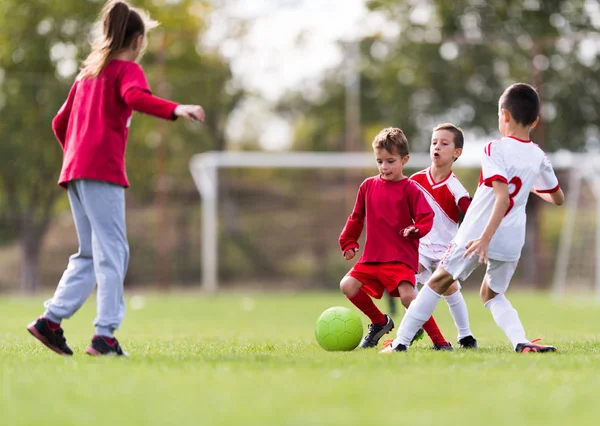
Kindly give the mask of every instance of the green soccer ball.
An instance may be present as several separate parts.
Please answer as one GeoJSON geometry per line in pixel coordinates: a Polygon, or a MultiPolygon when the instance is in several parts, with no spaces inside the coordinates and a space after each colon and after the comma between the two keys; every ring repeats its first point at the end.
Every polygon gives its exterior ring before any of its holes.
{"type": "Polygon", "coordinates": [[[316,340],[322,348],[328,351],[350,351],[356,348],[359,344],[362,338],[363,332],[363,326],[360,317],[353,311],[345,307],[332,307],[324,311],[319,317],[316,324],[315,333],[316,340]]]}

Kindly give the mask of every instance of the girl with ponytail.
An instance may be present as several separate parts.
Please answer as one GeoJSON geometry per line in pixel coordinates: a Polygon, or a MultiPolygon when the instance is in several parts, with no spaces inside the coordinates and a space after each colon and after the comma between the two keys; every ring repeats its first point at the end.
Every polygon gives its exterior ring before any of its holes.
{"type": "Polygon", "coordinates": [[[66,342],[61,325],[62,320],[69,318],[82,306],[97,285],[97,316],[94,322],[95,334],[86,352],[91,355],[126,355],[113,333],[120,327],[125,313],[123,285],[129,259],[129,248],[126,235],[125,208],[125,190],[129,185],[125,169],[125,154],[128,131],[133,110],[168,120],[175,120],[179,117],[200,121],[204,121],[204,111],[200,105],[182,105],[153,96],[142,68],[135,61],[143,51],[147,31],[157,25],[145,12],[131,7],[124,1],[109,1],[102,10],[91,52],[85,60],[65,102],[52,122],[53,131],[63,150],[63,163],[58,183],[67,190],[79,242],[79,251],[71,256],[53,297],[44,303],[46,310],[42,316],[28,326],[28,331],[50,349],[61,355],[73,355],[72,351],[66,342]]]}

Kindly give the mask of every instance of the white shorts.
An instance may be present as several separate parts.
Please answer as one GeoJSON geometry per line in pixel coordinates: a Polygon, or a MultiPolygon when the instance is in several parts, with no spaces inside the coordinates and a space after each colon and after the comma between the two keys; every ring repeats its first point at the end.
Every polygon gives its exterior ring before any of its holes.
{"type": "MultiPolygon", "coordinates": [[[[424,270],[416,275],[416,284],[422,286],[426,284],[432,276],[435,271],[438,267],[440,265],[441,259],[435,259],[430,257],[425,254],[420,252],[419,255],[419,264],[424,267],[424,270]]],[[[461,287],[460,282],[457,282],[458,288],[460,291],[461,287]]]]}
{"type": "MultiPolygon", "coordinates": [[[[468,258],[462,258],[467,249],[452,244],[442,260],[440,264],[454,279],[462,281],[466,280],[475,269],[481,265],[478,261],[478,256],[471,260],[468,258]]],[[[488,259],[488,261],[485,278],[486,278],[489,288],[496,293],[501,294],[505,293],[509,286],[512,277],[517,267],[518,261],[501,261],[492,259],[488,259]]]]}
{"type": "Polygon", "coordinates": [[[435,270],[436,270],[440,263],[440,259],[434,259],[425,255],[420,252],[419,255],[419,264],[423,266],[424,270],[416,275],[416,282],[421,285],[423,285],[428,282],[432,275],[435,270]]]}

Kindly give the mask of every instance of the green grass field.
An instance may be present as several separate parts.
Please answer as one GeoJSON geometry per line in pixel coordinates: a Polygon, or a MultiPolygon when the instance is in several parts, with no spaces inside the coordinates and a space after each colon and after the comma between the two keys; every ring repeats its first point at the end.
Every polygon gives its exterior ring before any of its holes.
{"type": "MultiPolygon", "coordinates": [[[[467,296],[473,329],[481,347],[478,351],[432,352],[427,337],[408,352],[381,356],[374,349],[342,353],[327,353],[319,348],[313,338],[314,321],[326,307],[349,304],[339,293],[305,294],[225,294],[213,297],[190,294],[128,296],[128,314],[118,337],[131,359],[92,358],[83,354],[91,334],[96,300],[92,300],[72,319],[64,322],[66,335],[76,355],[66,359],[49,351],[26,332],[24,327],[40,313],[43,299],[0,298],[0,424],[5,425],[356,425],[596,425],[600,415],[600,307],[590,298],[573,299],[557,303],[547,296],[515,293],[508,295],[520,314],[530,338],[545,337],[544,342],[558,346],[558,354],[515,354],[474,293],[467,296]]],[[[448,339],[455,343],[455,330],[446,306],[442,303],[435,314],[448,339]]]]}

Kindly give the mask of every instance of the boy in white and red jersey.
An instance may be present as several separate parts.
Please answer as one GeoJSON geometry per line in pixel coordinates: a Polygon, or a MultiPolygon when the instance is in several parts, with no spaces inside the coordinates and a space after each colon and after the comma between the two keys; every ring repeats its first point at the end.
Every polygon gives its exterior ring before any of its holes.
{"type": "Polygon", "coordinates": [[[399,328],[396,339],[381,352],[406,351],[414,334],[432,314],[441,297],[456,279],[464,280],[483,262],[487,267],[480,293],[481,298],[497,324],[507,336],[516,352],[555,352],[555,347],[540,345],[527,339],[517,312],[504,295],[516,268],[525,239],[526,205],[530,191],[549,203],[560,205],[564,202],[564,196],[549,160],[540,147],[530,141],[529,132],[539,121],[540,102],[536,90],[528,84],[518,83],[507,88],[499,99],[499,130],[503,137],[487,144],[482,155],[482,167],[479,186],[462,224],[453,242],[433,276],[411,304],[399,328]]]}
{"type": "MultiPolygon", "coordinates": [[[[417,282],[422,285],[426,284],[439,264],[444,254],[448,249],[458,230],[460,216],[465,214],[471,202],[470,195],[452,171],[453,164],[461,156],[464,143],[464,135],[461,129],[450,123],[446,123],[436,126],[433,130],[430,148],[431,166],[413,175],[409,178],[420,187],[434,212],[434,223],[431,231],[420,240],[419,253],[419,270],[417,276],[417,282]]],[[[477,341],[471,334],[467,307],[458,282],[454,282],[443,295],[448,305],[458,331],[458,343],[460,348],[477,348],[477,341]]],[[[452,346],[439,346],[434,343],[434,350],[451,350],[452,346]]]]}
{"type": "MultiPolygon", "coordinates": [[[[379,171],[378,175],[366,179],[360,186],[354,208],[339,238],[340,247],[345,259],[350,260],[354,258],[359,248],[358,240],[366,226],[366,239],[362,256],[341,281],[340,288],[347,298],[371,320],[368,332],[360,344],[361,348],[375,347],[382,336],[392,330],[394,326],[392,319],[380,311],[371,298],[381,298],[386,289],[391,296],[399,297],[406,308],[415,298],[415,275],[418,270],[419,240],[430,231],[433,223],[434,214],[420,189],[403,174],[403,169],[409,158],[408,141],[400,128],[385,128],[377,135],[372,144],[379,171]]],[[[432,333],[437,329],[437,334],[445,341],[433,319],[429,318],[423,325],[424,329],[432,333]]]]}

